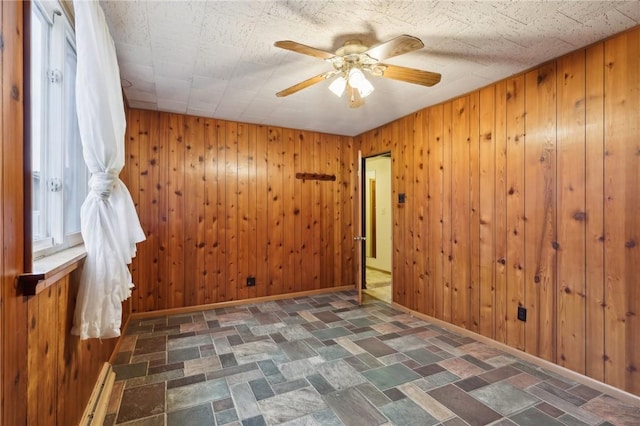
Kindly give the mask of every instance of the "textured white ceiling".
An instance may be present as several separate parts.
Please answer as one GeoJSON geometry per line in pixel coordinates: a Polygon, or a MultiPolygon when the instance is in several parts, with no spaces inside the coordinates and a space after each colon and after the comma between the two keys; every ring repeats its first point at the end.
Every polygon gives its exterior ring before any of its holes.
{"type": "Polygon", "coordinates": [[[193,1],[109,1],[101,0],[116,46],[125,93],[131,107],[349,135],[356,135],[425,107],[453,98],[624,30],[640,24],[640,1],[193,1]],[[442,81],[432,88],[381,78],[370,77],[375,89],[362,108],[350,109],[345,98],[338,98],[328,90],[328,80],[284,98],[276,98],[275,93],[307,78],[332,69],[331,64],[319,59],[276,48],[273,43],[279,40],[290,40],[333,52],[348,39],[357,38],[370,46],[403,34],[419,37],[426,48],[390,59],[384,62],[442,73],[442,81]]]}

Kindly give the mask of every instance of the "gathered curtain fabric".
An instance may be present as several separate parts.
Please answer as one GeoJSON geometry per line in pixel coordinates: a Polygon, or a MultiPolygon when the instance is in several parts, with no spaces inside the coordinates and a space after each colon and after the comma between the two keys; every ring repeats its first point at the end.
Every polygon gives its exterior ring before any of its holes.
{"type": "Polygon", "coordinates": [[[128,267],[136,253],[136,244],[145,239],[130,193],[118,176],[125,162],[124,143],[126,121],[115,47],[107,26],[103,11],[97,1],[74,0],[77,57],[76,102],[79,128],[83,149],[84,159],[91,174],[89,182],[89,193],[81,207],[81,230],[87,252],[80,283],[72,331],[82,339],[119,337],[122,318],[122,302],[131,296],[132,278],[128,267]]]}

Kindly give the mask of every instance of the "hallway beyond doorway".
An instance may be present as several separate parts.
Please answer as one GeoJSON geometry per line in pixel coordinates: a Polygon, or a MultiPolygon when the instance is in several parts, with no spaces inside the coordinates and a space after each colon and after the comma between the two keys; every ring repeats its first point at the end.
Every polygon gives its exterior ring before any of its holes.
{"type": "Polygon", "coordinates": [[[391,290],[392,292],[392,277],[390,273],[367,267],[366,268],[366,290],[362,290],[364,294],[385,302],[391,303],[392,299],[391,290]]]}

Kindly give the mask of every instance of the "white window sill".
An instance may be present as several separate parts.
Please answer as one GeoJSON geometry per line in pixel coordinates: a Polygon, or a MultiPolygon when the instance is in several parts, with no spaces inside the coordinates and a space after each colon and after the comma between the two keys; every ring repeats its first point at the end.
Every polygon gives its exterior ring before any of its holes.
{"type": "Polygon", "coordinates": [[[85,245],[81,244],[38,259],[33,262],[33,272],[19,275],[19,283],[22,291],[22,295],[27,296],[36,295],[76,269],[77,269],[80,263],[86,256],[85,245]]]}

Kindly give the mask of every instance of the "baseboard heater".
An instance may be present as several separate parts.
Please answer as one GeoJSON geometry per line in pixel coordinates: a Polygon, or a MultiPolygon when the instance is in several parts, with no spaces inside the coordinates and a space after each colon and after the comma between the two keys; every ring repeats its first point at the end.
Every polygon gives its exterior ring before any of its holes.
{"type": "Polygon", "coordinates": [[[98,426],[103,425],[111,393],[115,379],[115,373],[112,368],[111,364],[107,362],[103,366],[84,413],[79,426],[98,426]]]}

